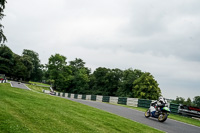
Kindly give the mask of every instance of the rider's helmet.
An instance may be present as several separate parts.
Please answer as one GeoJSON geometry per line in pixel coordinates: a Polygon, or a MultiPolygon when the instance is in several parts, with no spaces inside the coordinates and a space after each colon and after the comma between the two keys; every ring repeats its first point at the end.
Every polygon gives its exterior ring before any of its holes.
{"type": "Polygon", "coordinates": [[[160,103],[165,103],[165,98],[161,96],[160,96],[158,100],[160,103]]]}

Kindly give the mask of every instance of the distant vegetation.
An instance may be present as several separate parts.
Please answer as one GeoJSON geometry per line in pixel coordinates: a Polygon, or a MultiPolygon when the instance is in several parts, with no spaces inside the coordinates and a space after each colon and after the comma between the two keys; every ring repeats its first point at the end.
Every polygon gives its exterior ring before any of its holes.
{"type": "MultiPolygon", "coordinates": [[[[0,3],[0,20],[2,20],[5,15],[4,16],[5,3],[7,3],[7,1],[5,0],[1,0],[0,3]]],[[[3,30],[4,26],[0,23],[0,43],[3,43],[7,41],[7,39],[3,32],[3,30]]]]}
{"type": "Polygon", "coordinates": [[[157,99],[161,95],[161,91],[156,80],[154,78],[149,72],[142,72],[141,70],[135,69],[136,70],[131,69],[121,70],[117,68],[111,69],[103,67],[98,67],[92,74],[90,68],[85,67],[85,63],[82,59],[78,58],[72,61],[66,62],[67,58],[64,56],[59,54],[51,55],[47,64],[44,65],[40,63],[39,56],[37,52],[30,50],[24,49],[22,55],[18,55],[12,52],[10,48],[5,45],[1,44],[0,49],[0,73],[4,74],[8,77],[12,79],[28,81],[32,81],[43,82],[51,84],[54,89],[59,91],[73,93],[84,94],[107,95],[111,96],[134,97],[148,99],[157,99]]]}
{"type": "Polygon", "coordinates": [[[193,98],[193,102],[189,97],[186,101],[183,97],[176,97],[176,99],[171,101],[173,103],[185,105],[189,106],[193,106],[200,107],[200,96],[196,96],[193,98]]]}

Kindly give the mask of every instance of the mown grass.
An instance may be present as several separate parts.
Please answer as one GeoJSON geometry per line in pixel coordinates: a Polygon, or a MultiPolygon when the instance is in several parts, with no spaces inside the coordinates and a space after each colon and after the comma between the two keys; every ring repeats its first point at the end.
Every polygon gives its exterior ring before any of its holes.
{"type": "Polygon", "coordinates": [[[49,90],[50,92],[50,88],[49,87],[45,87],[33,85],[26,84],[26,86],[33,90],[40,92],[42,92],[43,88],[45,90],[49,90]]]}
{"type": "MultiPolygon", "coordinates": [[[[171,113],[168,117],[168,118],[182,122],[193,125],[198,126],[200,127],[200,121],[198,120],[187,117],[182,116],[174,114],[171,113]]],[[[133,107],[125,105],[119,105],[122,106],[130,108],[144,112],[148,109],[147,108],[135,107],[133,107]]]]}
{"type": "Polygon", "coordinates": [[[138,123],[130,120],[107,112],[75,102],[62,98],[43,94],[41,93],[37,93],[27,90],[15,88],[10,87],[10,84],[6,83],[7,84],[0,84],[0,132],[11,133],[65,133],[77,133],[81,132],[82,133],[89,132],[93,133],[97,132],[106,133],[115,133],[128,132],[126,133],[135,132],[146,132],[150,133],[155,132],[163,132],[142,124],[138,123]]]}

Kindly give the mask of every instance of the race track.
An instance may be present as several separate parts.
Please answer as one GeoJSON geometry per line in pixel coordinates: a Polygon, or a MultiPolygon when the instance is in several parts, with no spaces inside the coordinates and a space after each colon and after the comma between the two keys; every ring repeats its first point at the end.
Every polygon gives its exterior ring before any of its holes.
{"type": "Polygon", "coordinates": [[[20,82],[10,81],[12,82],[10,82],[12,87],[14,87],[24,89],[28,89],[29,91],[29,88],[22,83],[20,82]]]}

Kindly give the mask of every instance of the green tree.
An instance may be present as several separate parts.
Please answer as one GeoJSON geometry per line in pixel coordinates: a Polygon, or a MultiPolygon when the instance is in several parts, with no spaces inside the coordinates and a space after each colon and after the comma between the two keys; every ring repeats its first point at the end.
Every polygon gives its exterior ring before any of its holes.
{"type": "Polygon", "coordinates": [[[195,105],[195,106],[200,107],[200,96],[195,96],[193,101],[195,105]]]}
{"type": "Polygon", "coordinates": [[[31,77],[30,76],[31,72],[33,68],[32,62],[31,61],[29,57],[27,56],[20,56],[16,54],[14,54],[14,60],[13,64],[14,64],[12,68],[12,75],[14,76],[11,76],[18,79],[27,80],[31,77]]]}
{"type": "Polygon", "coordinates": [[[90,89],[91,94],[100,95],[108,95],[108,92],[106,92],[106,88],[108,83],[108,81],[106,77],[107,73],[111,70],[103,67],[100,67],[96,69],[93,73],[92,75],[91,73],[90,81],[91,79],[90,85],[91,91],[90,89]]]}
{"type": "MultiPolygon", "coordinates": [[[[2,20],[5,15],[3,14],[5,7],[6,0],[1,0],[0,3],[0,20],[2,20]]],[[[4,26],[0,23],[0,43],[2,43],[3,41],[3,43],[7,40],[5,34],[4,36],[3,30],[4,26]]]]}
{"type": "Polygon", "coordinates": [[[30,80],[35,81],[41,81],[43,76],[42,65],[40,64],[39,55],[38,53],[31,50],[24,49],[23,53],[21,54],[24,56],[29,56],[29,58],[33,65],[33,70],[31,71],[30,80]]]}
{"type": "Polygon", "coordinates": [[[49,79],[54,81],[54,89],[60,90],[64,90],[63,91],[67,89],[70,83],[71,77],[71,69],[68,65],[67,67],[66,57],[59,54],[54,54],[56,55],[51,55],[51,58],[50,56],[49,61],[47,65],[49,77],[49,79]]]}
{"type": "Polygon", "coordinates": [[[120,82],[122,75],[122,71],[119,69],[111,69],[100,67],[96,69],[90,77],[91,82],[90,83],[91,93],[94,94],[104,95],[115,96],[120,84],[120,82]]]}
{"type": "Polygon", "coordinates": [[[85,66],[85,62],[81,59],[76,58],[74,61],[70,61],[70,65],[69,66],[71,67],[72,73],[71,82],[68,92],[77,93],[86,94],[89,88],[89,76],[90,70],[86,67],[85,66]]]}
{"type": "Polygon", "coordinates": [[[161,91],[159,87],[157,86],[159,85],[152,75],[150,73],[146,72],[145,73],[140,76],[142,77],[140,77],[133,82],[133,89],[134,97],[145,99],[159,99],[157,98],[161,95],[161,91]]]}
{"type": "Polygon", "coordinates": [[[133,90],[132,92],[133,86],[133,82],[141,76],[144,73],[140,70],[134,69],[136,70],[130,69],[128,69],[124,71],[123,72],[121,80],[120,87],[117,92],[117,96],[126,97],[134,97],[133,90]]]}
{"type": "Polygon", "coordinates": [[[13,57],[13,53],[10,49],[10,48],[3,44],[1,44],[0,47],[0,74],[6,74],[6,76],[11,76],[11,71],[13,63],[14,58],[13,57]]]}
{"type": "Polygon", "coordinates": [[[187,101],[185,101],[184,105],[191,106],[192,106],[192,102],[190,98],[188,98],[187,101]]]}
{"type": "Polygon", "coordinates": [[[82,59],[78,58],[74,58],[76,59],[73,61],[71,61],[69,62],[72,69],[72,72],[75,72],[80,69],[84,68],[86,69],[88,74],[90,73],[90,70],[86,67],[85,67],[85,63],[82,59]]]}
{"type": "Polygon", "coordinates": [[[89,80],[90,82],[89,77],[88,73],[87,75],[87,70],[83,68],[78,69],[76,72],[74,72],[71,79],[71,83],[69,89],[70,89],[69,92],[82,94],[86,94],[89,88],[89,80]]]}
{"type": "Polygon", "coordinates": [[[105,89],[105,90],[107,93],[107,95],[112,96],[116,96],[117,92],[117,89],[118,91],[120,85],[123,72],[122,70],[116,68],[116,69],[109,70],[105,77],[107,82],[105,89]]]}
{"type": "Polygon", "coordinates": [[[172,100],[172,103],[180,104],[184,104],[185,103],[185,99],[186,98],[180,97],[177,96],[175,100],[172,100]]]}
{"type": "Polygon", "coordinates": [[[30,56],[25,55],[21,57],[21,60],[24,65],[26,68],[26,73],[25,71],[26,75],[25,74],[24,79],[29,80],[31,76],[32,70],[33,72],[33,67],[34,67],[32,62],[30,56]]]}

